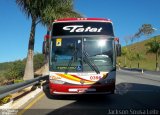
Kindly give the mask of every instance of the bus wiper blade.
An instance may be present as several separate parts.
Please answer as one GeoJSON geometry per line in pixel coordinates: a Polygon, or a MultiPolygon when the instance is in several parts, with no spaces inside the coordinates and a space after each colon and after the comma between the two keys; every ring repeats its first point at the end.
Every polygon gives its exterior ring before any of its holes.
{"type": "Polygon", "coordinates": [[[86,51],[83,52],[85,57],[84,59],[86,62],[91,68],[93,70],[98,74],[100,74],[100,72],[98,68],[93,62],[94,61],[92,61],[88,59],[88,55],[86,51]]]}

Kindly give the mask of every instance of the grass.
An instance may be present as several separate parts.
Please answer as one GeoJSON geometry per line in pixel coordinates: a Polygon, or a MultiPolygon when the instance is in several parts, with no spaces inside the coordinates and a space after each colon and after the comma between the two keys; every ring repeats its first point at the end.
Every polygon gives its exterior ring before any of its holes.
{"type": "MultiPolygon", "coordinates": [[[[155,38],[150,38],[152,39],[145,40],[141,42],[138,42],[128,46],[123,46],[126,47],[128,48],[126,49],[130,49],[133,53],[137,53],[135,52],[142,54],[144,58],[144,59],[140,61],[140,68],[144,68],[143,69],[155,71],[156,69],[156,65],[155,65],[156,63],[155,54],[151,53],[147,53],[147,46],[144,45],[149,42],[149,41],[154,39],[155,38]]],[[[135,60],[131,61],[127,59],[126,61],[127,67],[136,68],[138,68],[138,61],[135,60]]],[[[121,67],[124,67],[124,56],[120,56],[122,57],[118,57],[118,61],[116,62],[119,62],[120,60],[121,64],[121,67]]],[[[160,36],[157,36],[156,38],[160,43],[160,36]]],[[[159,67],[160,65],[160,55],[158,59],[159,67]]]]}

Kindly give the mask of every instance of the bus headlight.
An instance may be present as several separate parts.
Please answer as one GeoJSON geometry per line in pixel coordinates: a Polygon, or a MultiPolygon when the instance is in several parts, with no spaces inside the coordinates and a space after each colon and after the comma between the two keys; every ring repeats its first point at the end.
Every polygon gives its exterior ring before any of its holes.
{"type": "Polygon", "coordinates": [[[64,84],[66,82],[59,80],[50,80],[51,83],[58,84],[64,84]]]}

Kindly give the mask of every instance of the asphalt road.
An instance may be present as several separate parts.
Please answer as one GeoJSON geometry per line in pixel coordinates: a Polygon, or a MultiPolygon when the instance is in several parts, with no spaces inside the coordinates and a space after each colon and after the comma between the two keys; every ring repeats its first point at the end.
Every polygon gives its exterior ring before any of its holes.
{"type": "Polygon", "coordinates": [[[160,81],[152,80],[153,79],[148,79],[142,76],[141,73],[121,70],[119,70],[118,72],[117,70],[116,88],[116,92],[115,94],[107,95],[93,95],[71,96],[63,96],[51,98],[48,95],[48,90],[45,85],[44,90],[44,92],[42,93],[34,99],[29,102],[23,107],[25,109],[20,110],[20,113],[26,115],[45,115],[43,114],[50,115],[96,115],[117,114],[139,114],[143,115],[150,114],[160,114],[160,81]]]}

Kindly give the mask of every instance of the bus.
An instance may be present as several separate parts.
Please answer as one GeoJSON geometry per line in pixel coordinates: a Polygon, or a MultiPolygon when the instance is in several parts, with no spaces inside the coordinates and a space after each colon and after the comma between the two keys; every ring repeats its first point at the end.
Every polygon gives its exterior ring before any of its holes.
{"type": "Polygon", "coordinates": [[[49,39],[45,40],[43,44],[43,53],[48,54],[49,60],[49,89],[51,95],[60,94],[58,95],[65,94],[105,94],[114,93],[115,89],[116,73],[116,57],[121,55],[121,46],[119,43],[119,39],[114,36],[113,25],[111,19],[95,18],[67,18],[61,19],[54,20],[51,26],[50,32],[47,34],[49,39]],[[48,43],[48,50],[45,49],[47,45],[48,43]]]}

